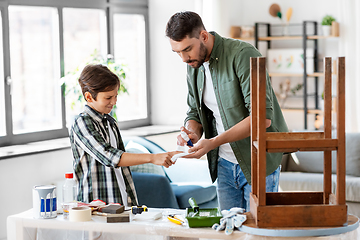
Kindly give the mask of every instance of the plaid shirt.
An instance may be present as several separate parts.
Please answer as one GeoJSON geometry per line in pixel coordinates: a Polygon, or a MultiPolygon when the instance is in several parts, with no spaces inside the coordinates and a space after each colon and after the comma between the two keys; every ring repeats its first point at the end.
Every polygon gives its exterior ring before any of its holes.
{"type": "Polygon", "coordinates": [[[119,203],[133,206],[138,204],[135,188],[129,167],[121,167],[122,172],[124,179],[128,196],[128,204],[122,203],[121,195],[114,169],[117,168],[121,157],[125,150],[117,123],[112,117],[107,114],[102,115],[86,105],[84,110],[75,120],[70,132],[70,140],[74,159],[73,164],[75,175],[75,179],[78,185],[78,195],[77,200],[88,203],[95,199],[100,199],[107,203],[119,203]],[[117,148],[113,148],[110,143],[110,138],[107,121],[109,122],[117,141],[117,148]]]}

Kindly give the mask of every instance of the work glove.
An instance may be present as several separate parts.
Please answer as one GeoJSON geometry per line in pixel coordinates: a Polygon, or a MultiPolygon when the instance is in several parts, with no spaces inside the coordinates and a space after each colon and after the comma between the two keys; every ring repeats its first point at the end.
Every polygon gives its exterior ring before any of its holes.
{"type": "Polygon", "coordinates": [[[234,227],[238,228],[246,221],[247,217],[243,214],[245,209],[241,208],[232,208],[229,210],[225,210],[221,211],[223,218],[220,219],[220,224],[216,223],[211,227],[215,230],[220,231],[225,230],[225,234],[228,235],[232,234],[234,227]]]}

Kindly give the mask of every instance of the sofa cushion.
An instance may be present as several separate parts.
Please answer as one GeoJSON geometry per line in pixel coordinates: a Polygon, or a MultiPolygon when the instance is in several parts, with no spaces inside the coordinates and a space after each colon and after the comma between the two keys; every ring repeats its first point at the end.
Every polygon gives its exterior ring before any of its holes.
{"type": "Polygon", "coordinates": [[[290,158],[290,154],[288,153],[284,153],[282,157],[281,167],[281,171],[285,171],[287,170],[287,166],[290,158]]]}
{"type": "MultiPolygon", "coordinates": [[[[323,191],[323,174],[315,173],[293,172],[281,172],[279,180],[280,181],[279,185],[280,191],[323,191]]],[[[356,202],[360,202],[360,178],[348,175],[346,178],[346,186],[345,190],[346,196],[346,201],[356,202]]],[[[335,193],[336,191],[336,174],[332,174],[332,192],[335,193]]]]}
{"type": "MultiPolygon", "coordinates": [[[[323,191],[323,174],[315,173],[293,172],[282,172],[280,173],[279,184],[279,191],[323,191]]],[[[334,191],[334,184],[332,184],[332,187],[334,191]]]]}
{"type": "MultiPolygon", "coordinates": [[[[143,164],[132,166],[130,166],[130,170],[133,172],[146,173],[151,173],[163,176],[166,176],[162,166],[157,165],[150,163],[145,163],[147,164],[143,164]]],[[[150,153],[147,148],[146,148],[140,144],[137,143],[130,140],[127,144],[125,148],[126,152],[133,153],[150,153]]]]}
{"type": "MultiPolygon", "coordinates": [[[[292,153],[287,163],[287,171],[311,172],[316,173],[323,173],[323,152],[298,152],[292,153]]],[[[360,133],[346,133],[346,174],[349,175],[360,177],[360,133]]],[[[336,173],[336,151],[332,151],[332,173],[336,173]]]]}
{"type": "MultiPolygon", "coordinates": [[[[319,173],[323,173],[323,152],[313,151],[311,152],[301,152],[291,153],[291,154],[288,161],[287,167],[287,171],[302,172],[319,173]]],[[[332,151],[332,172],[336,171],[336,152],[332,151]]]]}
{"type": "MultiPolygon", "coordinates": [[[[346,176],[346,201],[359,202],[360,202],[360,179],[359,177],[349,176],[350,175],[346,176]]],[[[333,181],[336,185],[336,175],[333,175],[333,181]]]]}
{"type": "Polygon", "coordinates": [[[349,175],[360,177],[360,133],[347,133],[346,136],[346,174],[349,175]]]}
{"type": "Polygon", "coordinates": [[[139,205],[146,205],[147,207],[158,208],[179,208],[176,198],[173,192],[172,187],[170,183],[166,177],[154,174],[148,173],[142,173],[134,172],[132,174],[137,194],[138,200],[139,205]]]}
{"type": "Polygon", "coordinates": [[[192,197],[196,200],[197,204],[200,205],[210,201],[217,197],[216,188],[214,185],[203,186],[199,185],[186,185],[189,183],[183,184],[179,184],[172,183],[172,188],[176,197],[180,208],[184,209],[190,207],[190,203],[189,205],[188,200],[191,196],[192,197]]]}
{"type": "Polygon", "coordinates": [[[164,168],[164,170],[171,180],[173,182],[179,182],[184,183],[184,182],[200,184],[211,184],[212,182],[209,171],[208,166],[208,162],[207,160],[187,158],[179,158],[175,164],[168,168],[164,168]]]}

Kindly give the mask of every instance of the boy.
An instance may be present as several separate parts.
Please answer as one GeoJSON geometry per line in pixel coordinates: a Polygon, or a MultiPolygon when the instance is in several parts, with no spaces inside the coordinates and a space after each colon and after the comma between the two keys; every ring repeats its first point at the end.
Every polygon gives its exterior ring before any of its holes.
{"type": "Polygon", "coordinates": [[[126,153],[116,120],[112,118],[109,114],[116,103],[120,82],[117,76],[109,70],[106,66],[98,65],[88,65],[83,70],[78,80],[82,90],[83,95],[86,101],[86,105],[84,110],[75,120],[70,132],[71,147],[74,159],[73,166],[78,187],[78,195],[77,200],[88,203],[95,199],[99,199],[107,203],[120,203],[125,206],[131,206],[138,205],[136,193],[129,166],[147,163],[151,163],[169,168],[172,164],[171,157],[178,152],[174,152],[155,154],[142,154],[126,153]]]}

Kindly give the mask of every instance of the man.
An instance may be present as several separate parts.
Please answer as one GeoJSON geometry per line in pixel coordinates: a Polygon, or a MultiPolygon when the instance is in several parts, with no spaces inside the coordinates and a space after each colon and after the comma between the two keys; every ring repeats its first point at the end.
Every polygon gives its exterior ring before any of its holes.
{"type": "MultiPolygon", "coordinates": [[[[219,203],[221,210],[237,207],[241,207],[249,211],[249,195],[251,191],[251,165],[250,130],[250,57],[258,57],[262,55],[252,45],[242,41],[224,38],[213,32],[207,32],[199,15],[193,12],[180,12],[173,15],[167,23],[166,34],[170,41],[171,48],[187,63],[188,103],[189,108],[184,126],[180,129],[185,131],[195,146],[189,149],[193,154],[186,156],[199,158],[207,153],[211,177],[214,182],[217,178],[217,187],[219,203]],[[204,131],[206,138],[200,139],[204,131]]],[[[266,103],[266,123],[267,131],[276,132],[284,132],[288,131],[285,121],[268,77],[267,78],[266,103]]],[[[280,168],[282,153],[267,154],[267,166],[266,191],[275,193],[278,189],[280,168]]],[[[177,139],[179,145],[187,144],[179,135],[177,139]]]]}

